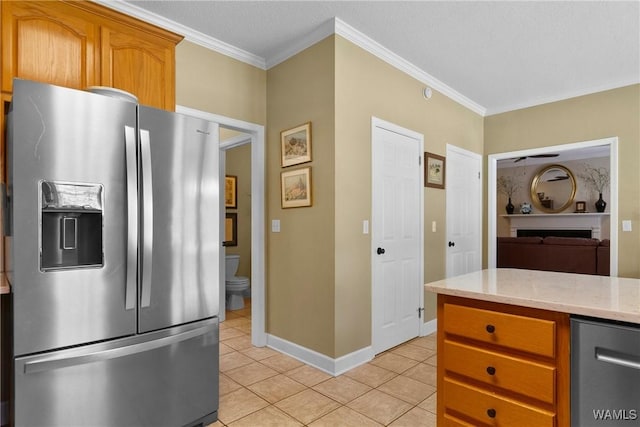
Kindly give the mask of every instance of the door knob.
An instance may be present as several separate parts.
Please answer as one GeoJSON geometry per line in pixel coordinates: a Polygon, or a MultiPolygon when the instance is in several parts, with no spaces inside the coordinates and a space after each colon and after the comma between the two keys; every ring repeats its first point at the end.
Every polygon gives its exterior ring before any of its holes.
{"type": "Polygon", "coordinates": [[[383,248],[378,247],[377,250],[377,254],[380,255],[385,253],[385,249],[383,248]]]}
{"type": "Polygon", "coordinates": [[[455,242],[449,241],[448,244],[449,247],[453,247],[455,246],[455,242]]]}

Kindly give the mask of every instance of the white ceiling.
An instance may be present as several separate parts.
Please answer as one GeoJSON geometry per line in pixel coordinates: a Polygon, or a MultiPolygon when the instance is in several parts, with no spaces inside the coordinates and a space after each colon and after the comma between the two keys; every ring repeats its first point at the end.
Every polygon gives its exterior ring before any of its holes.
{"type": "Polygon", "coordinates": [[[377,52],[389,52],[406,67],[415,67],[424,82],[431,83],[435,89],[456,94],[475,110],[488,115],[640,82],[640,1],[277,1],[117,1],[97,0],[112,7],[142,16],[153,22],[178,26],[169,28],[197,42],[207,38],[215,39],[230,52],[237,50],[249,58],[249,62],[268,68],[323,37],[328,25],[341,28],[357,39],[363,38],[376,45],[377,52]]]}

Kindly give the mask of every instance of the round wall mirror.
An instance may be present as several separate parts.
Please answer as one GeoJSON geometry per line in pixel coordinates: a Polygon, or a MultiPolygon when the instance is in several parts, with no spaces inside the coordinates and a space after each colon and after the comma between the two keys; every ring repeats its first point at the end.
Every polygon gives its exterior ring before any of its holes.
{"type": "Polygon", "coordinates": [[[535,207],[544,212],[553,213],[561,212],[573,204],[576,192],[576,180],[572,172],[567,168],[561,165],[555,164],[553,165],[545,166],[536,173],[531,182],[531,198],[535,207]]]}

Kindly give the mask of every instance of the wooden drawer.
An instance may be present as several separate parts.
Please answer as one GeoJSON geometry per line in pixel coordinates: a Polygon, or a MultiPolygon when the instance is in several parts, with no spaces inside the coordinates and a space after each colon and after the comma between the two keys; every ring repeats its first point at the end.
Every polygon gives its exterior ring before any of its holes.
{"type": "Polygon", "coordinates": [[[555,414],[514,400],[508,399],[456,381],[445,377],[443,395],[446,403],[445,412],[455,411],[486,425],[499,426],[540,427],[552,427],[556,425],[555,414]]]}
{"type": "Polygon", "coordinates": [[[472,424],[470,424],[456,418],[448,414],[444,414],[444,427],[476,427],[472,424]]]}
{"type": "Polygon", "coordinates": [[[546,320],[463,306],[455,304],[444,303],[444,333],[452,334],[517,350],[554,358],[556,354],[555,343],[555,322],[551,320],[546,320]]]}
{"type": "Polygon", "coordinates": [[[551,404],[555,404],[555,385],[556,367],[542,364],[451,341],[445,339],[444,348],[444,365],[445,371],[452,372],[480,381],[489,385],[498,387],[551,404]]]}

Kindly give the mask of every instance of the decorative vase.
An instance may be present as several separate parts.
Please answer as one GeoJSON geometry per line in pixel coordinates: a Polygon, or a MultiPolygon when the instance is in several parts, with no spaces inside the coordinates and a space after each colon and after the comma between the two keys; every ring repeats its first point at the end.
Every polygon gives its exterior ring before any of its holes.
{"type": "Polygon", "coordinates": [[[604,212],[607,204],[602,198],[602,193],[599,193],[599,198],[595,203],[595,205],[597,212],[604,212]]]}
{"type": "Polygon", "coordinates": [[[513,214],[515,208],[516,207],[512,204],[511,199],[511,198],[508,199],[508,203],[505,208],[508,215],[509,214],[513,214]]]}

